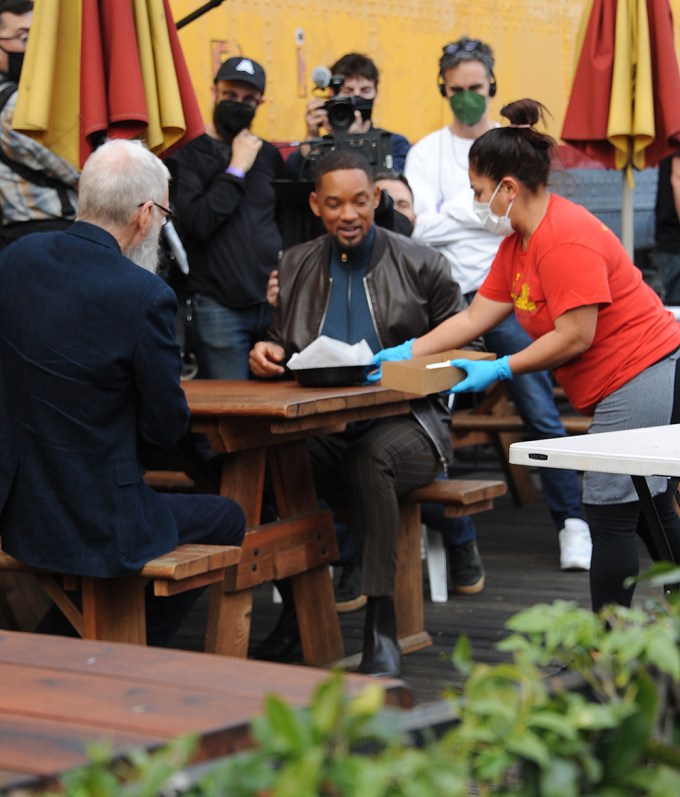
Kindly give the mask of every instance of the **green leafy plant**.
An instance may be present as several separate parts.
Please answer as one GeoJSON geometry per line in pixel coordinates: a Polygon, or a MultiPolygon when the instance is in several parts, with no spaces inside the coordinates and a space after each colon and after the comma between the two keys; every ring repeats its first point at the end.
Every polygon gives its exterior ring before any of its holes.
{"type": "Polygon", "coordinates": [[[90,761],[86,766],[74,769],[64,775],[59,789],[42,793],[44,797],[126,797],[157,797],[172,776],[189,762],[198,740],[192,736],[178,738],[159,750],[152,752],[136,749],[130,750],[126,756],[113,759],[111,746],[106,743],[94,743],[88,751],[90,761]]]}
{"type": "MultiPolygon", "coordinates": [[[[252,723],[253,749],[211,764],[183,779],[171,774],[191,760],[192,742],[184,739],[157,754],[133,754],[124,762],[109,767],[105,750],[94,751],[94,762],[64,779],[64,793],[72,797],[125,797],[180,793],[192,797],[463,797],[470,794],[512,797],[675,797],[680,794],[680,606],[676,591],[634,609],[608,607],[599,616],[563,600],[533,607],[514,616],[507,624],[510,633],[498,646],[511,660],[494,666],[474,663],[469,640],[461,637],[450,661],[466,677],[463,689],[444,694],[456,721],[447,732],[416,747],[400,727],[400,712],[384,707],[384,692],[378,681],[353,698],[344,689],[342,673],[336,672],[318,688],[308,708],[295,710],[275,695],[267,697],[265,713],[252,723]]],[[[680,581],[680,570],[655,568],[645,576],[662,585],[680,581]]]]}

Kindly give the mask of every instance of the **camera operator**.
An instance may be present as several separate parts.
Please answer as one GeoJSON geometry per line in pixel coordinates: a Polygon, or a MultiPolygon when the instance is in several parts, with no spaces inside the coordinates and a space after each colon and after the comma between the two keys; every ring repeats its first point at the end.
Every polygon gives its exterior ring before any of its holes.
{"type": "MultiPolygon", "coordinates": [[[[330,67],[329,85],[334,97],[315,97],[308,102],[305,113],[306,133],[307,139],[320,139],[325,134],[328,138],[340,134],[386,133],[372,124],[372,109],[378,94],[379,72],[373,60],[363,54],[350,53],[343,56],[330,67]]],[[[286,173],[292,179],[310,179],[314,147],[308,143],[303,143],[300,148],[291,154],[286,163],[286,173]]],[[[410,144],[404,136],[396,133],[388,133],[391,141],[393,168],[399,172],[403,171],[406,157],[410,144]]]]}

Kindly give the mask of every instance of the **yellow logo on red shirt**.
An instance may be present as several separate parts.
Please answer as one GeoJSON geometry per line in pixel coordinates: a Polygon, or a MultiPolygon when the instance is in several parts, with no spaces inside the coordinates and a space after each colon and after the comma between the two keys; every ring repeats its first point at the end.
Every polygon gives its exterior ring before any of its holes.
{"type": "Polygon", "coordinates": [[[536,310],[536,304],[531,299],[529,295],[529,285],[525,282],[521,287],[519,293],[514,292],[511,294],[514,304],[518,309],[529,312],[532,312],[536,310]]]}

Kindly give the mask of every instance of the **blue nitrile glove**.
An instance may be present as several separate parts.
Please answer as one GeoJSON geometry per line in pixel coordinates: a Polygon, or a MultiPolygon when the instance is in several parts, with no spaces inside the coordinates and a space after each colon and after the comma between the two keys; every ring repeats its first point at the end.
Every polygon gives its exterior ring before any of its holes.
{"type": "Polygon", "coordinates": [[[505,356],[496,360],[478,360],[456,359],[451,361],[451,365],[466,371],[467,376],[464,380],[451,388],[451,393],[470,392],[480,392],[496,381],[513,379],[513,375],[508,362],[510,356],[505,356]]]}
{"type": "Polygon", "coordinates": [[[415,337],[396,346],[381,350],[374,355],[370,365],[378,366],[375,371],[371,371],[367,376],[366,381],[370,383],[376,382],[381,379],[381,362],[393,361],[393,362],[412,359],[412,347],[415,337]]]}

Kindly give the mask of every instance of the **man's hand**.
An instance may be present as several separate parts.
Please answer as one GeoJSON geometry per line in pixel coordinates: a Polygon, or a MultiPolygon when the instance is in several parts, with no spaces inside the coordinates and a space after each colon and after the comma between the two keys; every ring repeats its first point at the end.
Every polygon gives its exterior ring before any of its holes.
{"type": "Polygon", "coordinates": [[[328,130],[328,124],[327,115],[324,107],[326,100],[319,98],[313,98],[307,104],[305,112],[305,121],[307,129],[307,138],[313,138],[321,135],[320,130],[322,127],[328,130]]]}
{"type": "Polygon", "coordinates": [[[249,355],[249,366],[252,373],[259,377],[271,377],[283,374],[286,369],[280,364],[285,355],[285,351],[283,347],[272,342],[266,341],[261,341],[256,343],[249,355]]]}
{"type": "Polygon", "coordinates": [[[379,367],[375,370],[370,372],[367,377],[367,382],[372,383],[379,381],[381,378],[381,363],[389,361],[399,361],[411,359],[412,355],[412,347],[415,337],[399,345],[381,350],[375,354],[372,359],[371,364],[379,367]]]}
{"type": "Polygon", "coordinates": [[[233,138],[232,145],[232,153],[229,165],[242,171],[247,173],[252,167],[259,151],[263,145],[263,141],[247,129],[243,129],[233,138]]]}
{"type": "Polygon", "coordinates": [[[280,290],[279,283],[279,273],[277,269],[275,269],[270,274],[267,285],[266,292],[266,300],[271,306],[276,306],[280,290]]]}
{"type": "Polygon", "coordinates": [[[371,129],[371,119],[364,120],[359,110],[354,110],[354,121],[347,130],[346,133],[357,134],[365,134],[371,129]]]}
{"type": "Polygon", "coordinates": [[[467,375],[465,379],[451,388],[451,393],[470,392],[480,392],[496,381],[514,379],[508,361],[510,357],[506,356],[493,361],[457,359],[451,361],[451,365],[462,369],[467,375]]]}

